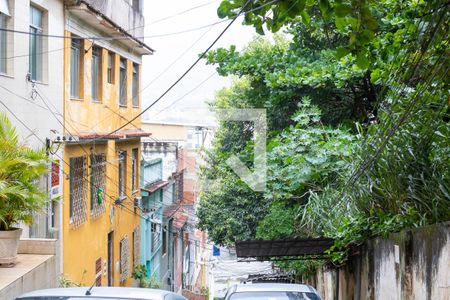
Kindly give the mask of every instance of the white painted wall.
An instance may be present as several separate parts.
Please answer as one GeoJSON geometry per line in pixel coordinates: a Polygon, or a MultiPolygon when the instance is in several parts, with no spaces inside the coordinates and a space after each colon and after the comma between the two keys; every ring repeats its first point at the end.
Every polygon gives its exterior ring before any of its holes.
{"type": "MultiPolygon", "coordinates": [[[[8,75],[0,74],[0,99],[40,138],[35,137],[8,112],[7,113],[20,135],[32,147],[44,147],[41,140],[45,141],[45,138],[51,138],[55,135],[52,131],[62,133],[62,127],[57,120],[46,107],[47,104],[62,122],[63,104],[63,56],[64,40],[59,38],[44,38],[43,64],[44,76],[43,82],[35,83],[36,89],[44,98],[46,104],[38,97],[32,97],[33,84],[26,79],[29,68],[29,34],[9,33],[7,61],[8,75]],[[5,87],[18,95],[12,94],[1,87],[5,87]],[[21,96],[29,100],[22,99],[21,96]]],[[[62,0],[35,0],[31,2],[45,11],[44,20],[44,33],[52,35],[64,35],[64,13],[62,0]]],[[[8,0],[11,16],[8,21],[8,28],[20,31],[29,31],[30,17],[30,0],[8,0]]],[[[7,111],[4,107],[0,105],[0,111],[7,111]]]]}

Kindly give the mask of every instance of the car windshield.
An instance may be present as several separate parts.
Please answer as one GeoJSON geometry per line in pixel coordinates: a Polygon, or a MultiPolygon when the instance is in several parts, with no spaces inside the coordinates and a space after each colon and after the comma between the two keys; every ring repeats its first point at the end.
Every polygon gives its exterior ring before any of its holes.
{"type": "Polygon", "coordinates": [[[282,292],[284,291],[270,292],[265,291],[263,292],[249,292],[235,293],[231,295],[230,300],[245,300],[249,299],[268,300],[321,300],[317,295],[313,293],[299,292],[282,292]]]}

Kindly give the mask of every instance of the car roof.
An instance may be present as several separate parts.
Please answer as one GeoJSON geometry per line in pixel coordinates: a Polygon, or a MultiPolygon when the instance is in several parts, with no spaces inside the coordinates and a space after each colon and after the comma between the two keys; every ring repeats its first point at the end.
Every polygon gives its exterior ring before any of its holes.
{"type": "Polygon", "coordinates": [[[77,287],[75,288],[59,288],[38,290],[24,294],[17,298],[17,299],[33,297],[42,297],[46,296],[59,297],[106,297],[130,299],[155,299],[155,296],[163,300],[166,295],[173,295],[180,296],[180,299],[185,299],[177,294],[168,291],[155,289],[141,288],[113,287],[95,287],[91,289],[91,295],[87,296],[86,292],[90,287],[77,287]]]}
{"type": "Polygon", "coordinates": [[[301,292],[309,292],[316,293],[315,289],[308,285],[302,284],[297,284],[275,283],[252,283],[248,284],[237,284],[234,290],[235,293],[242,292],[256,292],[277,291],[301,292]]]}

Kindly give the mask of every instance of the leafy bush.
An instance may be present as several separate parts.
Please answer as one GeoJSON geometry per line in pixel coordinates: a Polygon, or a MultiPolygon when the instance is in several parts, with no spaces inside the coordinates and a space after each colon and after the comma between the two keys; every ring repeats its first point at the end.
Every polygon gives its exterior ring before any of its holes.
{"type": "Polygon", "coordinates": [[[9,120],[3,112],[0,115],[0,230],[10,230],[15,223],[22,222],[26,224],[31,224],[33,214],[42,210],[45,205],[47,199],[46,194],[39,189],[35,183],[42,175],[48,172],[47,163],[48,159],[44,150],[34,150],[23,144],[19,140],[19,136],[9,120]]]}

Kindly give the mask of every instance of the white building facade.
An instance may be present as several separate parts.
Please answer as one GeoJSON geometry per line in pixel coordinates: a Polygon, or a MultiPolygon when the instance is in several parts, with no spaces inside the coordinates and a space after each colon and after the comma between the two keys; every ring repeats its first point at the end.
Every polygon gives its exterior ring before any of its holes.
{"type": "MultiPolygon", "coordinates": [[[[60,195],[62,182],[60,169],[62,150],[52,143],[58,135],[63,134],[63,62],[64,38],[49,37],[47,35],[64,36],[64,6],[62,0],[0,0],[0,46],[0,111],[5,112],[17,130],[23,142],[35,149],[46,148],[49,156],[54,162],[49,164],[49,174],[38,183],[43,190],[48,192],[49,198],[57,199],[60,195]]],[[[56,230],[59,226],[59,211],[57,201],[49,201],[46,212],[35,216],[33,226],[25,228],[22,237],[32,237],[43,238],[56,237],[56,230]]]]}

